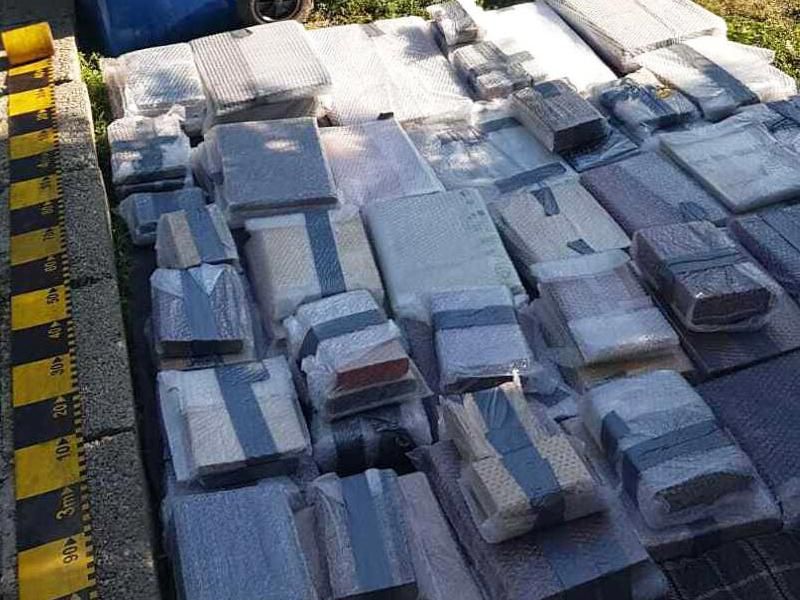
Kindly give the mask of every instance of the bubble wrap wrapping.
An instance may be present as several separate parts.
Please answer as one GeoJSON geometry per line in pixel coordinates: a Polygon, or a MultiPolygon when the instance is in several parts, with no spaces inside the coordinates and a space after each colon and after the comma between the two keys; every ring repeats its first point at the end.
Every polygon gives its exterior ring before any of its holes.
{"type": "Polygon", "coordinates": [[[174,211],[162,215],[158,223],[156,245],[157,263],[160,268],[177,269],[185,269],[198,266],[202,263],[213,264],[225,263],[238,265],[239,258],[238,251],[222,211],[216,205],[212,204],[194,209],[174,211]]]}
{"type": "Polygon", "coordinates": [[[633,273],[628,257],[621,251],[611,251],[601,254],[585,256],[543,265],[539,273],[539,290],[542,300],[549,308],[553,318],[546,323],[546,327],[566,330],[578,350],[580,363],[586,365],[621,361],[669,352],[678,345],[678,337],[633,273]]]}
{"type": "Polygon", "coordinates": [[[525,378],[533,373],[537,368],[518,321],[513,300],[507,287],[498,286],[438,293],[431,295],[431,312],[440,379],[440,388],[449,393],[457,393],[469,390],[485,388],[510,380],[516,373],[525,378]]]}
{"type": "Polygon", "coordinates": [[[150,192],[133,194],[123,199],[118,208],[118,212],[125,221],[133,243],[138,246],[147,246],[155,244],[157,235],[157,226],[161,215],[182,210],[196,210],[205,207],[205,195],[200,188],[186,188],[180,190],[164,192],[150,192]]]}
{"type": "Polygon", "coordinates": [[[726,233],[706,221],[657,227],[638,231],[634,238],[632,255],[642,276],[671,307],[674,313],[688,329],[701,332],[756,330],[765,324],[776,307],[780,290],[775,282],[751,259],[746,256],[726,233]]]}
{"type": "Polygon", "coordinates": [[[337,195],[332,173],[322,148],[318,126],[313,118],[301,118],[275,121],[227,124],[216,126],[206,135],[204,143],[196,149],[193,164],[198,180],[210,185],[212,194],[226,213],[231,226],[241,226],[244,219],[303,209],[329,206],[337,204],[337,195]]]}
{"type": "Polygon", "coordinates": [[[480,566],[476,573],[487,592],[487,597],[514,600],[557,600],[567,596],[582,600],[617,600],[628,597],[637,600],[654,600],[663,598],[667,583],[653,565],[637,539],[621,507],[617,502],[612,503],[608,513],[600,513],[544,530],[532,532],[501,544],[489,544],[483,539],[474,523],[458,483],[461,469],[458,452],[452,442],[442,442],[412,452],[412,460],[425,474],[471,564],[480,566]]]}
{"type": "Polygon", "coordinates": [[[779,202],[793,199],[800,194],[800,155],[778,144],[765,127],[754,123],[730,123],[725,122],[692,131],[668,134],[661,137],[662,148],[734,213],[744,212],[779,202]]]}
{"type": "Polygon", "coordinates": [[[479,194],[472,189],[449,192],[407,198],[368,205],[365,210],[369,231],[387,288],[393,309],[397,316],[429,322],[428,302],[431,294],[441,291],[487,286],[505,285],[511,292],[516,306],[527,301],[527,295],[479,194]]]}
{"type": "Polygon", "coordinates": [[[115,196],[123,199],[130,195],[141,193],[157,193],[173,191],[194,187],[194,181],[193,174],[187,170],[186,174],[181,177],[160,180],[117,185],[115,187],[115,196]]]}
{"type": "MultiPolygon", "coordinates": [[[[781,528],[780,512],[770,492],[758,477],[754,476],[751,488],[745,493],[736,493],[736,504],[729,503],[721,511],[718,506],[712,517],[686,524],[654,529],[646,523],[639,509],[629,495],[619,490],[619,499],[639,539],[653,559],[660,562],[682,556],[694,556],[727,541],[774,532],[781,528]]],[[[581,453],[602,485],[607,488],[619,489],[620,484],[618,475],[579,418],[562,421],[561,425],[573,438],[578,440],[581,453]]]]}
{"type": "Polygon", "coordinates": [[[724,20],[690,0],[617,0],[613,2],[598,2],[594,0],[547,0],[548,4],[555,10],[611,65],[620,73],[634,72],[640,65],[640,57],[643,53],[672,45],[685,40],[707,35],[725,37],[728,29],[724,20]]]}
{"type": "Polygon", "coordinates": [[[190,155],[190,145],[188,137],[184,134],[181,128],[182,117],[178,111],[157,117],[126,117],[112,122],[108,127],[108,137],[111,155],[112,180],[115,186],[172,179],[184,179],[189,169],[190,155]]]}
{"type": "Polygon", "coordinates": [[[607,135],[599,140],[570,151],[563,152],[562,157],[574,170],[580,173],[622,160],[628,157],[637,155],[640,151],[638,145],[625,132],[610,121],[606,122],[607,135]]]}
{"type": "Polygon", "coordinates": [[[303,303],[353,290],[368,290],[379,303],[383,304],[384,294],[380,276],[357,207],[348,206],[332,211],[315,211],[251,220],[246,223],[250,238],[245,247],[251,277],[265,323],[271,324],[276,335],[285,336],[281,322],[292,314],[303,303]]]}
{"type": "Polygon", "coordinates": [[[430,425],[422,401],[412,401],[360,413],[332,422],[316,416],[311,419],[311,431],[314,459],[322,472],[336,472],[342,476],[360,473],[369,468],[390,468],[402,471],[410,470],[405,454],[416,447],[430,444],[432,440],[430,425]]]}
{"type": "Polygon", "coordinates": [[[274,105],[282,103],[301,103],[327,92],[331,85],[331,77],[312,46],[302,25],[295,21],[282,21],[209,36],[193,40],[191,44],[197,66],[209,101],[207,125],[212,125],[220,118],[225,118],[260,105],[274,105]]]}
{"type": "Polygon", "coordinates": [[[444,400],[442,406],[444,422],[462,457],[463,471],[459,483],[474,521],[481,535],[487,542],[497,544],[535,530],[549,528],[605,510],[606,506],[589,471],[557,424],[548,417],[542,408],[528,404],[520,387],[514,384],[507,384],[497,388],[463,396],[462,401],[444,400]]]}
{"type": "Polygon", "coordinates": [[[193,371],[162,371],[157,379],[163,425],[169,444],[177,481],[182,482],[197,480],[207,486],[224,485],[226,478],[235,477],[239,481],[269,474],[286,473],[295,471],[299,457],[310,454],[310,438],[299,405],[290,370],[285,357],[276,357],[260,362],[193,371]]]}
{"type": "Polygon", "coordinates": [[[261,485],[225,491],[175,498],[171,536],[175,553],[173,560],[175,580],[182,598],[189,600],[219,600],[224,597],[240,600],[263,600],[265,593],[286,600],[315,600],[319,598],[313,583],[310,561],[304,552],[298,524],[285,491],[278,486],[261,485]]]}
{"type": "Polygon", "coordinates": [[[626,249],[630,244],[630,239],[587,190],[576,179],[541,186],[531,186],[504,195],[490,205],[490,211],[513,260],[528,280],[535,279],[539,263],[566,259],[592,253],[616,249],[626,249]]]}
{"type": "Polygon", "coordinates": [[[603,206],[617,223],[630,235],[641,229],[650,227],[702,220],[708,220],[716,224],[724,223],[729,213],[717,200],[691,177],[667,158],[655,152],[646,152],[639,155],[582,173],[580,180],[582,184],[603,206]]]}
{"type": "Polygon", "coordinates": [[[492,42],[478,42],[457,48],[450,53],[451,62],[476,99],[487,101],[507,97],[513,92],[524,88],[542,77],[533,58],[528,52],[522,52],[512,55],[508,55],[492,42]]]}
{"type": "Polygon", "coordinates": [[[426,9],[438,33],[444,41],[444,47],[449,48],[480,41],[485,33],[484,29],[485,13],[473,0],[448,0],[439,4],[433,4],[426,9]]]}
{"type": "Polygon", "coordinates": [[[393,118],[344,127],[328,127],[320,130],[324,150],[331,167],[341,203],[362,206],[366,203],[445,191],[433,170],[419,153],[403,130],[393,118]]]}
{"type": "Polygon", "coordinates": [[[337,475],[331,473],[318,478],[311,486],[310,492],[314,503],[319,542],[326,557],[333,599],[347,599],[371,593],[375,598],[384,597],[410,600],[418,597],[417,581],[409,547],[409,539],[404,510],[404,500],[397,476],[393,471],[371,469],[362,474],[340,479],[337,475]]]}
{"type": "Polygon", "coordinates": [[[730,115],[740,106],[762,102],[782,100],[797,93],[797,85],[794,79],[771,65],[775,55],[772,51],[727,41],[723,38],[703,37],[651,52],[638,58],[640,63],[666,83],[677,88],[697,104],[707,120],[718,121],[730,115]]]}

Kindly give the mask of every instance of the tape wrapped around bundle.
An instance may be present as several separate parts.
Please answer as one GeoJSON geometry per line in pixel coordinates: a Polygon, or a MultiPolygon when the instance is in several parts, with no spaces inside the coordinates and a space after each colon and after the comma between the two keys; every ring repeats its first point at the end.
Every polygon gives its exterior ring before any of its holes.
{"type": "Polygon", "coordinates": [[[149,192],[132,194],[124,199],[117,208],[119,213],[125,221],[134,244],[138,246],[146,246],[154,244],[156,240],[158,222],[162,214],[184,210],[196,210],[205,207],[205,195],[200,188],[191,187],[179,190],[163,192],[149,192]]]}
{"type": "Polygon", "coordinates": [[[447,0],[441,3],[430,5],[426,9],[433,22],[436,34],[444,43],[439,45],[443,51],[455,47],[480,41],[485,33],[484,29],[485,13],[473,0],[447,0]]]}
{"type": "Polygon", "coordinates": [[[290,370],[285,358],[278,357],[259,362],[192,371],[161,371],[158,382],[162,420],[178,482],[198,481],[208,488],[251,480],[268,475],[292,473],[297,468],[299,459],[310,454],[310,438],[299,405],[290,370]]]}
{"type": "Polygon", "coordinates": [[[415,600],[418,596],[418,586],[410,551],[404,511],[404,500],[396,474],[392,471],[370,469],[364,473],[340,479],[336,474],[325,474],[311,485],[310,492],[315,508],[318,537],[326,558],[333,600],[347,600],[369,597],[379,599],[415,600]]]}
{"type": "Polygon", "coordinates": [[[507,97],[516,91],[531,85],[537,78],[541,78],[533,58],[528,52],[521,52],[510,56],[506,54],[492,42],[478,42],[455,49],[450,56],[450,60],[477,100],[489,101],[507,97]]]}
{"type": "Polygon", "coordinates": [[[239,257],[237,248],[222,212],[215,204],[194,209],[173,211],[162,215],[158,223],[155,248],[157,255],[157,263],[160,268],[177,269],[186,269],[204,264],[230,264],[238,267],[239,257]]]}
{"type": "Polygon", "coordinates": [[[247,226],[250,238],[245,247],[249,270],[265,323],[269,324],[279,337],[286,337],[281,323],[304,303],[354,290],[368,290],[379,304],[383,304],[384,294],[381,279],[357,207],[348,206],[332,211],[312,211],[248,221],[247,226]]]}

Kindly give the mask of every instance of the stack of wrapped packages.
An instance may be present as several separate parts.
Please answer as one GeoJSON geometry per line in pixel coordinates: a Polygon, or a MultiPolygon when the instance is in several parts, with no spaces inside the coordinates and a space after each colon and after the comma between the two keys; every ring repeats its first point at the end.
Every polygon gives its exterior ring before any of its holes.
{"type": "Polygon", "coordinates": [[[193,211],[201,209],[205,206],[205,195],[202,189],[195,187],[190,187],[178,190],[163,192],[142,192],[131,194],[122,201],[117,210],[125,221],[134,244],[138,246],[149,246],[155,244],[157,236],[157,230],[160,217],[164,214],[179,211],[193,211]]]}
{"type": "Polygon", "coordinates": [[[156,229],[157,233],[155,246],[158,267],[168,269],[187,269],[204,264],[231,264],[238,267],[239,259],[238,251],[229,228],[222,212],[216,204],[193,208],[183,209],[165,213],[159,219],[156,229]]]}

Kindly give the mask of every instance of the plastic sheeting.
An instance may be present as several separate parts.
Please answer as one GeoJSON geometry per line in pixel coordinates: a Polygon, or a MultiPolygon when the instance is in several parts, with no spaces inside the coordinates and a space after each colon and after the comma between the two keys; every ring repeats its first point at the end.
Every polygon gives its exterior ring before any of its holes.
{"type": "Polygon", "coordinates": [[[526,377],[534,372],[536,366],[518,321],[512,297],[507,287],[500,286],[438,293],[431,295],[431,317],[433,324],[440,379],[440,388],[449,393],[485,388],[510,380],[516,374],[526,377]]]}
{"type": "Polygon", "coordinates": [[[529,406],[520,387],[514,384],[507,384],[497,388],[463,396],[461,401],[445,400],[442,406],[443,420],[464,461],[462,476],[459,483],[474,521],[482,537],[489,543],[500,543],[534,530],[548,528],[592,514],[606,509],[605,501],[598,491],[592,476],[567,438],[541,407],[529,406]]]}
{"type": "Polygon", "coordinates": [[[593,169],[581,175],[581,182],[630,236],[638,230],[663,225],[701,220],[708,220],[716,224],[723,224],[729,213],[714,197],[671,161],[658,153],[646,152],[619,162],[593,169]]]}
{"type": "Polygon", "coordinates": [[[610,64],[620,73],[630,73],[638,68],[641,54],[659,48],[670,46],[684,40],[707,35],[724,37],[728,29],[724,20],[690,0],[617,0],[613,2],[598,2],[594,0],[547,0],[548,4],[554,9],[610,64]]]}
{"type": "Polygon", "coordinates": [[[513,92],[531,85],[537,77],[536,65],[532,56],[527,51],[510,56],[506,54],[492,42],[478,42],[454,49],[450,55],[450,60],[476,99],[487,101],[507,97],[513,92]]]}
{"type": "Polygon", "coordinates": [[[249,270],[264,321],[272,326],[275,334],[281,337],[286,336],[280,324],[303,303],[353,290],[368,290],[379,303],[383,304],[384,294],[380,276],[357,207],[348,206],[331,212],[319,210],[247,221],[246,227],[251,236],[245,247],[249,270]]]}
{"type": "Polygon", "coordinates": [[[757,330],[766,323],[777,304],[780,290],[776,283],[752,260],[746,256],[726,233],[706,221],[649,228],[638,231],[634,238],[632,255],[643,277],[671,307],[674,313],[688,329],[701,332],[757,330]]]}
{"type": "Polygon", "coordinates": [[[474,189],[449,192],[382,202],[368,205],[365,210],[369,230],[394,311],[398,317],[430,322],[428,304],[431,294],[442,291],[501,285],[508,287],[517,306],[528,300],[523,286],[508,256],[480,195],[474,189]]]}
{"type": "Polygon", "coordinates": [[[412,401],[360,413],[330,423],[318,416],[312,417],[311,426],[314,459],[322,472],[337,472],[340,476],[360,473],[369,468],[390,468],[407,472],[410,466],[404,454],[418,446],[428,445],[432,442],[430,424],[422,401],[412,401]]]}
{"type": "Polygon", "coordinates": [[[298,402],[290,370],[285,358],[277,357],[260,362],[193,371],[163,371],[159,374],[158,385],[162,419],[178,483],[196,480],[209,487],[255,479],[266,474],[292,473],[296,468],[299,458],[310,453],[310,438],[298,402]]]}
{"type": "Polygon", "coordinates": [[[346,127],[328,127],[320,130],[323,146],[331,167],[341,201],[345,204],[364,205],[371,202],[445,191],[433,170],[419,153],[403,130],[393,118],[346,127]]]}
{"type": "Polygon", "coordinates": [[[209,191],[224,211],[231,226],[241,226],[244,219],[303,209],[332,206],[338,202],[332,172],[323,151],[318,126],[311,117],[273,121],[238,123],[215,126],[206,136],[204,142],[196,149],[193,164],[198,180],[211,187],[209,191]]]}
{"type": "Polygon", "coordinates": [[[460,542],[472,564],[480,565],[477,574],[488,593],[487,597],[514,600],[556,600],[568,595],[579,600],[616,600],[630,596],[635,600],[655,600],[664,597],[666,583],[650,562],[620,507],[613,505],[611,513],[600,513],[542,531],[532,532],[501,544],[489,544],[483,539],[474,523],[459,486],[460,466],[458,452],[452,442],[442,442],[416,450],[411,454],[415,464],[424,472],[460,542]]]}
{"type": "Polygon", "coordinates": [[[239,257],[237,248],[222,211],[214,204],[193,209],[175,211],[162,215],[158,223],[156,245],[157,263],[160,268],[177,269],[185,269],[198,266],[202,263],[213,264],[229,263],[238,266],[239,257]]]}
{"type": "Polygon", "coordinates": [[[707,120],[718,121],[730,115],[740,106],[784,99],[797,93],[797,85],[794,79],[771,65],[775,56],[773,51],[728,41],[723,38],[703,37],[652,52],[639,57],[640,64],[664,81],[680,90],[698,105],[707,120]]]}
{"type": "Polygon", "coordinates": [[[334,474],[323,475],[310,486],[317,519],[318,538],[326,556],[333,600],[338,600],[371,594],[376,598],[417,598],[418,586],[410,551],[404,512],[404,500],[396,474],[392,471],[371,469],[362,474],[341,479],[334,474]]]}
{"type": "Polygon", "coordinates": [[[125,221],[133,243],[138,246],[148,246],[156,243],[157,227],[161,215],[182,210],[196,210],[205,207],[205,195],[200,188],[187,188],[182,190],[163,192],[139,193],[128,196],[120,204],[118,208],[119,213],[125,221]]]}
{"type": "Polygon", "coordinates": [[[447,0],[444,2],[427,7],[427,11],[431,18],[438,33],[444,41],[444,49],[480,41],[485,33],[484,28],[485,15],[482,9],[472,0],[447,0]]]}
{"type": "Polygon", "coordinates": [[[737,213],[744,212],[797,197],[800,193],[800,155],[778,144],[765,127],[752,123],[725,122],[687,132],[667,134],[661,137],[661,147],[732,211],[737,213]]]}

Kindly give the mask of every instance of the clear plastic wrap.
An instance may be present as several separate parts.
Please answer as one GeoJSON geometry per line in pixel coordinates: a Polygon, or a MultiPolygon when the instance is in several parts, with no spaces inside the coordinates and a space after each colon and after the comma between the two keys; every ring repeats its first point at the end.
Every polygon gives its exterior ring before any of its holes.
{"type": "Polygon", "coordinates": [[[509,56],[491,42],[477,42],[453,50],[450,56],[451,62],[476,99],[487,101],[507,97],[515,91],[531,85],[538,75],[536,63],[530,53],[522,52],[509,56]]]}
{"type": "Polygon", "coordinates": [[[793,199],[800,195],[800,155],[778,144],[762,124],[736,122],[723,122],[687,132],[673,133],[661,136],[661,147],[674,159],[732,211],[738,213],[756,209],[771,204],[793,199]]]}
{"type": "Polygon", "coordinates": [[[202,263],[213,264],[227,263],[238,267],[239,257],[237,248],[222,212],[216,205],[212,204],[194,209],[173,211],[162,215],[158,223],[155,248],[159,268],[174,269],[186,269],[198,266],[202,263]]]}
{"type": "Polygon", "coordinates": [[[756,475],[751,461],[720,426],[707,404],[679,374],[671,371],[656,371],[632,378],[620,379],[594,388],[585,396],[580,405],[582,419],[589,432],[614,466],[622,487],[637,506],[646,524],[653,529],[662,529],[709,519],[719,520],[729,512],[733,515],[741,513],[742,507],[750,507],[757,488],[756,475]]]}
{"type": "Polygon", "coordinates": [[[194,181],[193,174],[187,170],[185,175],[181,177],[127,184],[115,185],[115,197],[123,199],[130,195],[141,193],[157,193],[175,191],[194,187],[194,181]]]}
{"type": "Polygon", "coordinates": [[[182,210],[196,210],[205,207],[205,194],[200,188],[186,188],[176,191],[141,193],[129,195],[119,204],[118,212],[125,221],[133,243],[138,246],[148,246],[156,243],[157,227],[161,215],[182,210]]]}
{"type": "Polygon", "coordinates": [[[422,401],[411,401],[392,406],[386,406],[331,422],[317,416],[312,417],[311,426],[314,459],[322,472],[337,472],[340,476],[360,473],[369,468],[390,468],[402,471],[409,471],[406,453],[416,447],[430,444],[432,440],[429,421],[422,401]]]}
{"type": "Polygon", "coordinates": [[[640,63],[662,80],[678,89],[698,105],[707,120],[718,121],[730,115],[740,106],[785,99],[797,93],[797,85],[794,79],[771,65],[775,56],[773,51],[728,41],[720,37],[701,37],[639,56],[640,63]]]}
{"type": "Polygon", "coordinates": [[[420,596],[426,600],[483,600],[484,597],[475,581],[450,527],[423,473],[414,473],[399,478],[400,487],[404,498],[404,505],[409,535],[409,542],[412,559],[417,577],[420,596]]]}
{"type": "Polygon", "coordinates": [[[580,182],[603,206],[611,216],[629,235],[633,235],[637,230],[655,226],[702,220],[708,220],[716,224],[723,224],[729,215],[728,211],[708,192],[679,167],[662,155],[652,152],[645,152],[639,155],[582,173],[580,182]]]}
{"type": "Polygon", "coordinates": [[[315,509],[318,537],[326,558],[333,600],[361,597],[412,599],[417,598],[418,586],[410,551],[404,508],[404,500],[396,474],[392,471],[371,469],[362,474],[340,479],[336,474],[324,474],[311,485],[311,494],[315,509]]]}
{"type": "Polygon", "coordinates": [[[342,203],[362,206],[371,202],[445,191],[433,170],[414,147],[407,135],[393,118],[345,127],[328,127],[320,130],[324,150],[329,161],[342,203]]]}
{"type": "Polygon", "coordinates": [[[634,238],[632,255],[642,276],[671,307],[674,313],[688,329],[700,332],[758,330],[767,322],[777,305],[780,290],[776,283],[752,260],[746,256],[726,233],[706,221],[649,228],[638,231],[634,238]]]}
{"type": "Polygon", "coordinates": [[[509,380],[516,374],[523,378],[532,375],[537,368],[519,324],[512,297],[507,287],[498,286],[437,293],[432,295],[430,304],[441,389],[448,393],[459,393],[465,391],[490,387],[509,380]]]}
{"type": "Polygon", "coordinates": [[[582,97],[564,79],[544,82],[512,94],[512,104],[515,116],[551,151],[564,152],[577,149],[604,139],[608,133],[608,127],[606,119],[592,104],[582,97]]]}
{"type": "Polygon", "coordinates": [[[365,210],[369,230],[394,311],[398,317],[430,322],[428,309],[430,295],[437,292],[484,286],[504,285],[511,291],[515,305],[522,305],[527,299],[527,295],[480,196],[475,190],[460,190],[424,196],[411,197],[368,205],[365,210]]]}
{"type": "Polygon", "coordinates": [[[157,378],[162,420],[178,482],[200,481],[206,488],[251,480],[268,475],[291,473],[296,469],[301,456],[310,454],[310,438],[298,401],[291,373],[285,358],[278,357],[259,362],[193,371],[162,371],[157,378]]]}
{"type": "Polygon", "coordinates": [[[553,328],[566,330],[577,348],[580,363],[584,365],[622,361],[645,356],[667,353],[678,346],[678,336],[655,305],[631,269],[630,260],[624,252],[618,250],[543,264],[538,273],[540,295],[552,316],[545,325],[553,328]]]}
{"type": "Polygon", "coordinates": [[[489,206],[492,216],[512,258],[527,280],[535,279],[538,263],[570,258],[586,254],[630,247],[630,239],[587,190],[574,180],[567,180],[549,185],[531,186],[501,196],[489,206]]]}
{"type": "Polygon", "coordinates": [[[485,34],[484,27],[485,15],[483,11],[474,0],[447,0],[441,3],[428,6],[426,10],[431,18],[439,36],[444,40],[443,50],[465,44],[469,44],[480,41],[485,34]]]}
{"type": "Polygon", "coordinates": [[[317,122],[309,117],[285,120],[228,124],[216,126],[206,135],[204,143],[196,148],[192,163],[199,181],[211,186],[210,193],[223,209],[231,226],[241,226],[244,219],[306,209],[331,206],[338,202],[332,172],[323,151],[317,122]]]}
{"type": "Polygon", "coordinates": [[[633,73],[639,66],[642,53],[673,45],[681,41],[702,36],[717,36],[724,38],[728,30],[723,19],[690,0],[616,0],[612,2],[599,2],[595,0],[547,0],[548,4],[554,9],[610,64],[621,73],[633,73]]]}
{"type": "Polygon", "coordinates": [[[281,323],[303,303],[353,290],[368,290],[379,303],[383,304],[384,294],[380,276],[357,207],[348,206],[332,211],[319,210],[247,221],[246,227],[251,236],[245,247],[249,270],[265,323],[270,324],[277,336],[285,337],[281,323]]]}
{"type": "Polygon", "coordinates": [[[639,146],[624,132],[612,122],[608,121],[606,125],[607,135],[595,142],[590,143],[574,150],[563,152],[562,157],[573,169],[579,173],[613,163],[638,154],[640,150],[639,146]]]}

